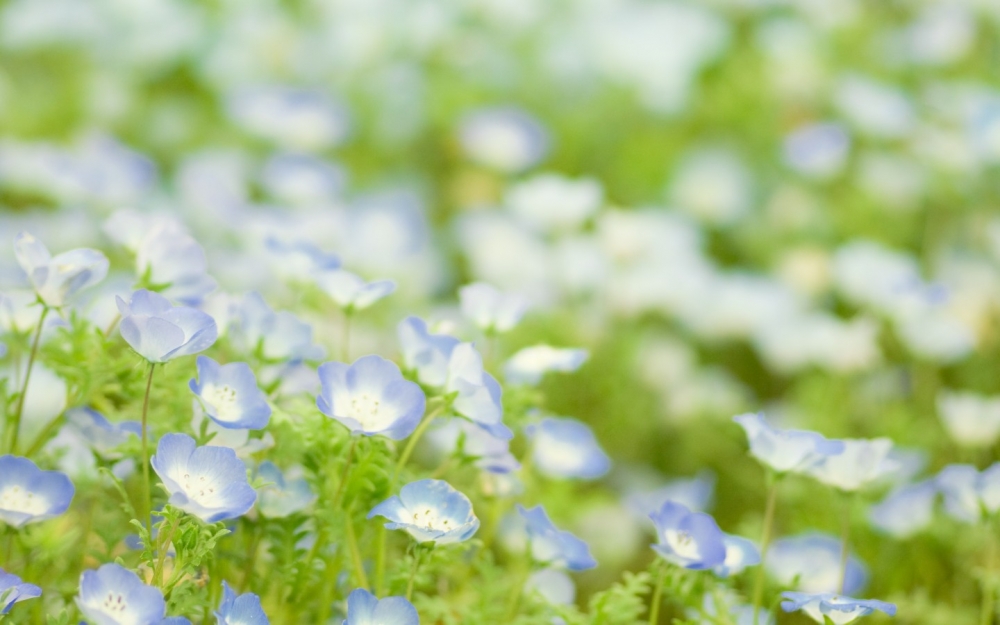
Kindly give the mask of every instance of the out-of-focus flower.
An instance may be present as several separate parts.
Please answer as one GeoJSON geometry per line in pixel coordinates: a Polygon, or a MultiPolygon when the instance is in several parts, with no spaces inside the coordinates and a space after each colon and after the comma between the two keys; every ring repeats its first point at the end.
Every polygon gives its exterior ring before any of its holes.
{"type": "Polygon", "coordinates": [[[389,530],[403,529],[419,542],[433,542],[438,545],[450,544],[464,541],[472,537],[479,528],[480,522],[474,513],[470,499],[443,480],[425,479],[402,486],[400,493],[379,504],[369,512],[368,517],[382,516],[389,521],[384,525],[389,530]]]}
{"type": "Polygon", "coordinates": [[[738,574],[750,566],[758,565],[761,561],[759,549],[753,541],[736,535],[724,534],[723,539],[725,550],[725,557],[722,563],[712,568],[715,574],[721,577],[727,577],[738,574]]]}
{"type": "Polygon", "coordinates": [[[247,482],[246,466],[232,449],[215,446],[196,447],[195,439],[183,434],[166,434],[159,442],[156,453],[150,462],[170,494],[169,503],[209,523],[235,518],[245,514],[254,505],[257,495],[247,482]]]}
{"type": "Polygon", "coordinates": [[[505,204],[512,213],[529,226],[544,233],[554,233],[570,231],[580,227],[599,210],[603,201],[603,189],[598,181],[591,178],[571,179],[555,174],[541,174],[510,187],[505,198],[505,204]]]}
{"type": "Polygon", "coordinates": [[[528,433],[532,440],[532,456],[535,468],[546,476],[557,478],[577,478],[587,480],[597,479],[606,474],[610,468],[610,459],[598,443],[591,429],[585,424],[575,419],[548,417],[529,428],[528,433]]]}
{"type": "Polygon", "coordinates": [[[980,472],[972,465],[955,464],[944,467],[933,480],[944,497],[945,509],[949,515],[958,520],[969,523],[976,523],[1000,510],[1000,463],[996,463],[980,472]]]}
{"type": "Polygon", "coordinates": [[[38,296],[45,305],[58,308],[63,306],[78,292],[103,280],[107,273],[109,265],[108,259],[99,251],[87,248],[82,248],[68,251],[53,257],[43,243],[27,232],[21,232],[15,237],[14,248],[17,261],[27,274],[31,284],[38,296]]]}
{"type": "Polygon", "coordinates": [[[650,516],[656,528],[658,543],[653,545],[653,549],[668,561],[684,568],[696,570],[712,569],[723,564],[726,558],[726,548],[723,534],[714,519],[706,513],[692,512],[682,505],[675,502],[668,501],[650,516]]]}
{"type": "Polygon", "coordinates": [[[349,122],[346,110],[323,92],[276,85],[264,85],[239,89],[227,98],[227,110],[231,118],[247,132],[275,143],[288,150],[316,151],[335,146],[345,139],[349,131],[349,122]]]}
{"type": "Polygon", "coordinates": [[[351,592],[347,600],[348,606],[346,618],[341,625],[419,625],[419,616],[413,605],[405,598],[401,596],[386,597],[380,600],[365,589],[359,588],[351,592]]]}
{"type": "Polygon", "coordinates": [[[837,107],[859,130],[872,136],[882,138],[898,138],[910,133],[917,120],[914,104],[902,91],[864,76],[849,74],[839,81],[834,98],[837,107]]]}
{"type": "Polygon", "coordinates": [[[15,528],[31,523],[43,521],[63,514],[68,508],[73,498],[75,490],[69,478],[61,472],[40,470],[30,459],[11,455],[0,456],[0,520],[15,528]]]}
{"type": "Polygon", "coordinates": [[[840,125],[835,123],[818,123],[800,128],[786,137],[784,145],[784,160],[789,167],[804,175],[817,178],[829,178],[840,172],[846,161],[850,147],[850,137],[840,125]]]}
{"type": "Polygon", "coordinates": [[[197,362],[198,378],[190,381],[189,386],[197,396],[209,417],[216,423],[224,427],[234,429],[263,429],[267,424],[271,414],[271,409],[263,392],[258,388],[255,376],[248,364],[239,362],[222,365],[210,358],[199,355],[197,362]]]}
{"type": "Polygon", "coordinates": [[[1000,437],[1000,397],[989,397],[969,392],[942,391],[937,398],[937,407],[939,416],[946,430],[953,441],[962,447],[975,448],[984,448],[992,446],[1000,437]]]}
{"type": "Polygon", "coordinates": [[[223,595],[221,603],[215,615],[218,620],[218,625],[268,625],[269,620],[262,608],[259,595],[247,593],[237,596],[227,582],[223,581],[223,595]]]}
{"type": "Polygon", "coordinates": [[[264,461],[257,467],[257,476],[269,483],[259,488],[257,508],[261,515],[267,518],[284,518],[307,508],[317,499],[316,494],[312,492],[306,479],[302,477],[293,477],[287,476],[275,465],[269,461],[264,461]]]}
{"type": "Polygon", "coordinates": [[[261,295],[255,291],[245,295],[236,312],[235,338],[246,351],[253,352],[260,346],[264,357],[273,360],[289,360],[296,361],[322,358],[325,352],[322,347],[313,343],[313,331],[310,325],[298,319],[293,313],[286,311],[276,312],[269,307],[261,295]]]}
{"type": "Polygon", "coordinates": [[[265,248],[275,258],[274,267],[279,274],[287,278],[302,281],[309,280],[318,273],[337,270],[341,264],[340,259],[337,255],[324,252],[311,242],[301,239],[289,241],[273,236],[268,236],[265,240],[265,248]]]}
{"type": "Polygon", "coordinates": [[[0,615],[9,614],[15,603],[41,596],[42,591],[40,587],[36,585],[28,583],[24,583],[21,578],[14,574],[6,572],[0,567],[0,615]]]}
{"type": "Polygon", "coordinates": [[[509,107],[499,107],[479,110],[469,114],[462,119],[459,131],[459,140],[463,149],[473,161],[504,173],[516,173],[537,164],[548,152],[550,140],[547,132],[536,119],[520,109],[509,107]]]}
{"type": "Polygon", "coordinates": [[[136,574],[116,564],[106,564],[95,570],[83,571],[80,580],[79,593],[76,599],[77,606],[86,618],[102,625],[159,625],[164,620],[166,605],[161,591],[157,588],[145,585],[136,574]]]}
{"type": "MultiPolygon", "coordinates": [[[[778,582],[786,587],[794,586],[797,590],[808,593],[841,592],[841,558],[842,544],[838,539],[831,536],[815,533],[808,533],[802,535],[782,538],[774,541],[769,547],[764,564],[769,574],[778,582]]],[[[861,591],[867,582],[867,575],[864,565],[852,555],[848,558],[846,571],[844,575],[843,592],[849,594],[861,591]]]]}
{"type": "Polygon", "coordinates": [[[354,273],[341,269],[316,273],[313,277],[317,285],[341,308],[348,312],[366,309],[378,301],[395,291],[397,285],[391,280],[383,280],[368,282],[354,273]]]}
{"type": "Polygon", "coordinates": [[[491,285],[486,283],[479,282],[464,286],[459,291],[462,313],[479,328],[487,333],[504,333],[514,328],[520,321],[528,307],[528,301],[520,295],[502,292],[491,285]]]}
{"type": "Polygon", "coordinates": [[[795,430],[782,430],[771,427],[760,413],[748,413],[733,418],[745,429],[750,445],[750,452],[757,460],[779,473],[794,472],[806,472],[824,461],[826,457],[843,453],[845,446],[843,442],[827,439],[816,432],[795,430]]]}
{"type": "Polygon", "coordinates": [[[322,413],[340,422],[354,434],[362,434],[367,436],[382,435],[394,440],[406,438],[415,430],[425,412],[426,396],[417,384],[404,379],[398,367],[394,363],[376,355],[370,355],[358,359],[351,365],[338,362],[328,362],[320,366],[318,371],[322,387],[321,393],[317,398],[317,405],[322,413]]]}
{"type": "Polygon", "coordinates": [[[458,453],[460,444],[462,456],[475,458],[475,465],[481,469],[492,473],[505,474],[520,468],[520,464],[510,451],[508,440],[497,438],[486,430],[464,419],[440,419],[425,435],[427,441],[444,453],[458,453]]]}
{"type": "Polygon", "coordinates": [[[539,383],[545,374],[553,371],[567,373],[577,371],[587,360],[590,354],[586,349],[578,348],[558,348],[543,344],[524,348],[515,353],[504,365],[504,374],[507,382],[533,385],[539,383]]]}
{"type": "Polygon", "coordinates": [[[574,603],[576,596],[576,588],[572,579],[562,570],[555,568],[544,568],[531,574],[525,584],[525,592],[538,592],[548,603],[555,605],[569,605],[574,603]]]}
{"type": "Polygon", "coordinates": [[[815,621],[822,624],[830,622],[836,625],[844,625],[878,610],[890,616],[894,616],[896,612],[896,605],[876,600],[862,600],[830,593],[821,593],[815,594],[787,591],[782,593],[783,600],[781,606],[785,612],[803,611],[815,621]]]}
{"type": "Polygon", "coordinates": [[[445,386],[446,394],[456,394],[451,404],[456,413],[467,418],[496,437],[505,440],[513,439],[513,432],[503,423],[502,390],[498,382],[483,367],[482,358],[471,343],[461,343],[452,350],[448,366],[448,376],[445,386]]]}
{"type": "Polygon", "coordinates": [[[169,221],[155,225],[136,247],[136,271],[142,281],[153,287],[165,297],[188,306],[198,306],[209,292],[215,289],[216,281],[208,275],[205,253],[201,245],[177,223],[169,221]]]}
{"type": "Polygon", "coordinates": [[[881,502],[870,508],[869,519],[873,526],[884,532],[901,539],[910,537],[930,525],[933,519],[934,505],[938,492],[937,486],[932,479],[918,483],[903,485],[894,490],[881,502]]]}
{"type": "Polygon", "coordinates": [[[333,200],[340,192],[345,183],[346,173],[340,167],[310,155],[291,153],[282,153],[272,157],[266,162],[261,175],[261,181],[268,193],[278,201],[296,205],[314,205],[333,200]]]}
{"type": "Polygon", "coordinates": [[[177,357],[194,354],[206,349],[214,343],[217,337],[217,327],[213,318],[207,314],[192,308],[171,305],[169,301],[161,295],[145,290],[138,290],[133,293],[127,303],[119,297],[115,299],[122,317],[119,328],[122,335],[133,349],[151,363],[163,363],[177,357]]]}
{"type": "Polygon", "coordinates": [[[734,223],[747,214],[752,204],[752,179],[746,167],[736,155],[728,150],[714,148],[699,150],[686,156],[674,174],[668,193],[669,200],[683,211],[708,224],[725,225],[734,223]]]}
{"type": "Polygon", "coordinates": [[[703,471],[693,477],[674,479],[661,486],[651,489],[636,489],[625,497],[625,506],[634,514],[643,519],[660,508],[667,501],[673,501],[681,504],[692,511],[707,512],[713,502],[716,479],[715,474],[709,471],[703,471]]]}
{"type": "Polygon", "coordinates": [[[518,503],[517,508],[521,516],[527,523],[526,527],[530,540],[532,557],[537,561],[548,566],[564,567],[570,570],[579,571],[596,567],[597,563],[591,555],[587,543],[567,531],[559,530],[551,521],[542,506],[526,509],[518,503]]]}
{"type": "Polygon", "coordinates": [[[453,350],[460,342],[457,338],[444,334],[431,334],[425,322],[419,318],[410,316],[403,320],[397,327],[397,331],[406,367],[416,371],[418,380],[422,383],[431,386],[444,386],[448,377],[448,366],[453,350]]]}
{"type": "Polygon", "coordinates": [[[843,445],[842,453],[825,457],[816,465],[808,471],[810,475],[823,483],[844,491],[855,491],[860,490],[880,480],[886,475],[895,470],[895,464],[887,459],[894,443],[887,437],[877,439],[844,439],[840,441],[843,445]]]}

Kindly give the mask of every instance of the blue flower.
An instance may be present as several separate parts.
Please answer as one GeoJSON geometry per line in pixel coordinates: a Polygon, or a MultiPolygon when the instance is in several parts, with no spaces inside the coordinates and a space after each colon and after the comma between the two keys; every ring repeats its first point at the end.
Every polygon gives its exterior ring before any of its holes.
{"type": "Polygon", "coordinates": [[[302,477],[288,479],[277,466],[268,461],[264,461],[258,467],[257,471],[258,477],[270,483],[259,489],[258,510],[263,517],[270,518],[283,518],[305,509],[318,498],[311,490],[307,481],[302,477]]]}
{"type": "Polygon", "coordinates": [[[491,473],[504,474],[520,469],[520,463],[509,451],[509,441],[495,437],[485,430],[463,419],[454,418],[438,419],[426,435],[428,442],[444,453],[453,454],[459,452],[459,443],[461,443],[461,456],[475,458],[476,467],[491,473]]]}
{"type": "Polygon", "coordinates": [[[289,360],[296,361],[322,358],[325,352],[321,346],[312,343],[313,331],[310,325],[299,320],[293,313],[286,311],[274,312],[258,292],[249,292],[244,297],[236,313],[239,325],[234,337],[242,343],[243,349],[252,352],[260,347],[265,358],[273,360],[289,360]]]}
{"type": "Polygon", "coordinates": [[[106,456],[117,447],[123,444],[132,436],[141,437],[141,424],[137,421],[126,421],[115,423],[111,423],[100,413],[90,408],[79,407],[68,410],[65,415],[66,419],[89,445],[93,449],[102,455],[106,456]]]}
{"type": "Polygon", "coordinates": [[[144,584],[136,574],[116,564],[105,564],[95,571],[89,570],[82,573],[76,602],[84,617],[98,625],[158,625],[164,620],[166,605],[160,590],[144,584]]]}
{"type": "Polygon", "coordinates": [[[40,470],[30,459],[9,455],[0,456],[0,520],[15,528],[31,523],[42,521],[63,514],[68,508],[73,498],[75,490],[68,476],[60,472],[40,470]]]}
{"type": "Polygon", "coordinates": [[[532,439],[534,466],[542,473],[550,477],[561,478],[597,479],[606,474],[610,468],[610,459],[599,445],[591,429],[585,424],[575,419],[547,417],[527,430],[532,439]]]}
{"type": "Polygon", "coordinates": [[[874,527],[897,538],[906,538],[929,526],[933,518],[934,505],[938,492],[937,486],[933,480],[927,480],[919,483],[904,485],[890,492],[884,500],[870,509],[869,518],[874,527]]]}
{"type": "Polygon", "coordinates": [[[537,592],[547,603],[554,605],[569,605],[574,603],[576,598],[576,587],[572,579],[562,570],[555,568],[544,568],[531,574],[525,583],[525,591],[537,592]]]}
{"type": "Polygon", "coordinates": [[[825,457],[816,465],[809,470],[808,474],[825,484],[847,492],[857,491],[876,482],[897,470],[898,464],[889,458],[893,445],[892,441],[886,437],[876,439],[844,439],[840,441],[844,446],[842,453],[825,457]]]}
{"type": "Polygon", "coordinates": [[[781,607],[785,612],[802,611],[819,623],[831,622],[835,625],[842,625],[852,622],[858,618],[871,614],[877,610],[894,617],[896,610],[896,605],[876,600],[862,600],[830,593],[819,593],[815,594],[786,591],[781,594],[786,600],[781,602],[781,607]]]}
{"type": "Polygon", "coordinates": [[[498,438],[508,440],[513,438],[513,432],[503,423],[502,390],[495,378],[484,370],[481,356],[470,343],[460,343],[452,351],[448,367],[448,377],[445,388],[447,394],[454,394],[452,406],[456,413],[466,417],[498,438]]]}
{"type": "Polygon", "coordinates": [[[183,434],[167,434],[160,440],[151,464],[170,494],[169,503],[209,523],[238,517],[250,510],[256,499],[256,492],[248,484],[245,464],[240,460],[232,449],[213,446],[198,447],[192,438],[183,434]]]}
{"type": "Polygon", "coordinates": [[[389,597],[380,600],[366,590],[360,588],[351,592],[348,598],[347,618],[343,621],[342,625],[419,625],[419,617],[417,611],[410,602],[401,596],[389,597]]]}
{"type": "Polygon", "coordinates": [[[710,515],[698,512],[692,512],[682,505],[668,500],[659,510],[649,516],[656,528],[659,543],[652,547],[668,561],[684,568],[695,570],[711,569],[724,564],[726,557],[726,549],[723,533],[710,515]]]}
{"type": "Polygon", "coordinates": [[[411,316],[403,320],[398,326],[397,331],[403,354],[403,359],[407,368],[415,370],[419,381],[424,384],[437,387],[445,385],[448,378],[448,367],[453,349],[461,342],[457,339],[446,334],[430,334],[426,322],[419,318],[411,316]]]}
{"type": "Polygon", "coordinates": [[[263,429],[267,424],[271,414],[271,409],[263,392],[259,390],[254,373],[246,363],[238,362],[221,365],[211,358],[200,355],[197,359],[198,380],[192,379],[189,384],[192,391],[196,394],[209,417],[220,426],[232,429],[263,429]]]}
{"type": "Polygon", "coordinates": [[[518,324],[528,308],[528,302],[526,298],[516,294],[504,293],[487,283],[477,282],[465,286],[459,289],[460,304],[463,315],[474,323],[478,328],[487,333],[504,333],[512,329],[518,324]]]}
{"type": "Polygon", "coordinates": [[[223,598],[219,608],[215,613],[218,625],[269,625],[269,620],[262,608],[260,598],[256,594],[248,593],[237,596],[227,583],[223,580],[223,598]]]}
{"type": "Polygon", "coordinates": [[[355,274],[345,270],[340,269],[320,272],[314,275],[315,282],[338,306],[348,312],[366,309],[376,302],[392,293],[396,287],[395,282],[388,280],[368,282],[355,274]]]}
{"type": "Polygon", "coordinates": [[[587,544],[568,531],[559,530],[552,522],[541,505],[528,509],[518,504],[518,511],[527,523],[527,531],[529,535],[533,558],[538,562],[554,566],[562,566],[575,571],[591,569],[597,566],[597,562],[591,555],[587,544]]]}
{"type": "Polygon", "coordinates": [[[327,202],[339,195],[346,182],[346,173],[343,168],[320,158],[299,153],[280,153],[268,159],[261,174],[261,183],[268,193],[281,203],[309,207],[327,202]]]}
{"type": "Polygon", "coordinates": [[[678,478],[670,481],[658,488],[651,490],[636,490],[626,496],[624,503],[627,508],[637,516],[645,520],[651,513],[656,511],[668,500],[680,503],[690,510],[704,512],[708,511],[713,502],[716,479],[715,474],[710,471],[703,471],[690,478],[678,478]]]}
{"type": "Polygon", "coordinates": [[[383,435],[393,440],[399,440],[407,437],[415,430],[424,414],[426,399],[418,384],[405,379],[396,364],[377,355],[370,355],[358,359],[351,366],[338,362],[328,362],[321,365],[318,370],[321,383],[321,392],[317,399],[317,406],[322,413],[336,420],[355,433],[360,433],[367,436],[383,435]]]}
{"type": "Polygon", "coordinates": [[[972,465],[955,464],[944,467],[934,479],[937,487],[944,497],[945,509],[949,515],[962,522],[975,523],[1000,510],[1000,461],[980,472],[972,465]]]}
{"type": "Polygon", "coordinates": [[[534,117],[521,109],[514,107],[503,106],[479,109],[468,114],[460,121],[459,139],[463,149],[473,161],[504,173],[515,173],[526,169],[538,163],[550,149],[550,139],[546,130],[534,117]]]}
{"type": "Polygon", "coordinates": [[[218,331],[214,319],[202,311],[182,306],[174,307],[161,295],[145,290],[134,291],[128,303],[116,296],[118,308],[121,315],[120,331],[123,337],[135,351],[152,363],[162,363],[177,357],[198,353],[210,347],[216,340],[218,331]]]}
{"type": "Polygon", "coordinates": [[[109,267],[109,262],[102,252],[87,248],[81,248],[65,252],[53,257],[43,243],[27,232],[21,232],[14,238],[14,250],[18,262],[27,274],[33,288],[39,297],[47,306],[60,307],[66,304],[68,300],[78,292],[104,279],[109,267]]]}
{"type": "Polygon", "coordinates": [[[575,371],[585,363],[589,356],[588,350],[577,348],[558,348],[542,344],[521,349],[508,360],[504,366],[504,375],[507,381],[512,383],[532,385],[538,384],[546,373],[555,371],[567,373],[575,371]]]}
{"type": "Polygon", "coordinates": [[[274,258],[274,265],[277,271],[282,275],[292,279],[304,281],[308,280],[317,272],[335,270],[339,268],[341,263],[339,257],[333,254],[324,252],[309,241],[301,240],[286,242],[270,235],[265,240],[265,246],[274,258]]]}
{"type": "Polygon", "coordinates": [[[473,511],[471,502],[466,496],[442,480],[425,479],[405,485],[398,496],[394,496],[379,504],[370,511],[367,518],[382,516],[390,521],[384,525],[388,529],[403,529],[419,542],[433,542],[439,545],[461,542],[471,538],[479,528],[480,523],[473,511]]]}
{"type": "Polygon", "coordinates": [[[36,598],[41,595],[41,588],[33,584],[25,583],[16,575],[6,572],[0,567],[0,615],[9,613],[15,603],[29,599],[36,598]]]}
{"type": "Polygon", "coordinates": [[[782,430],[771,427],[760,413],[749,413],[734,417],[734,421],[740,424],[746,432],[749,442],[751,455],[778,473],[807,471],[823,461],[828,456],[842,453],[845,447],[843,442],[830,440],[815,432],[795,430],[782,430]]]}
{"type": "Polygon", "coordinates": [[[201,245],[178,223],[169,221],[157,225],[143,237],[136,249],[136,268],[138,275],[150,284],[156,285],[158,291],[165,297],[187,306],[197,306],[204,300],[205,296],[216,288],[216,281],[208,275],[205,253],[201,245]]]}
{"type": "MultiPolygon", "coordinates": [[[[810,593],[840,592],[842,542],[835,537],[817,533],[808,533],[802,535],[778,539],[771,544],[766,555],[764,564],[769,574],[783,586],[810,593]]],[[[842,591],[849,594],[862,591],[867,582],[867,573],[863,563],[853,556],[849,556],[842,591]]]]}
{"type": "Polygon", "coordinates": [[[725,560],[713,568],[714,573],[721,577],[727,577],[738,574],[748,567],[756,565],[761,562],[760,552],[754,542],[743,537],[724,533],[723,540],[725,548],[725,560]]]}

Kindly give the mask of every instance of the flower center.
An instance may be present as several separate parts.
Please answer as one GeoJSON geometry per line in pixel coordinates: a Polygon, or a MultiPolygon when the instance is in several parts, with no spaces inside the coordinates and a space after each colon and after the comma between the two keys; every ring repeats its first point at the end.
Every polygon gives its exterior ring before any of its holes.
{"type": "Polygon", "coordinates": [[[211,507],[216,503],[215,498],[216,491],[214,482],[209,479],[204,475],[193,475],[185,472],[179,481],[181,486],[185,493],[189,498],[206,507],[211,507]]]}
{"type": "Polygon", "coordinates": [[[379,397],[366,393],[351,395],[347,408],[345,416],[354,420],[361,424],[363,429],[370,431],[375,431],[384,429],[391,425],[395,415],[383,405],[379,397]]]}
{"type": "Polygon", "coordinates": [[[686,559],[696,560],[700,558],[700,551],[697,543],[689,532],[681,530],[665,530],[664,537],[667,543],[675,553],[686,559]]]}
{"type": "Polygon", "coordinates": [[[412,519],[411,524],[425,530],[431,531],[444,532],[453,530],[457,525],[453,520],[446,517],[442,517],[437,509],[431,508],[420,508],[412,512],[412,519]]]}
{"type": "Polygon", "coordinates": [[[241,415],[238,404],[238,395],[235,389],[226,384],[221,386],[212,386],[204,388],[201,396],[204,401],[215,409],[216,414],[216,418],[222,421],[237,421],[241,415]]]}
{"type": "Polygon", "coordinates": [[[39,497],[20,486],[14,485],[6,488],[0,491],[0,509],[27,514],[32,516],[36,516],[45,513],[49,507],[49,502],[43,498],[39,497]]]}
{"type": "Polygon", "coordinates": [[[123,613],[128,609],[128,604],[121,593],[109,592],[106,597],[101,607],[105,613],[112,614],[119,613],[123,613]]]}

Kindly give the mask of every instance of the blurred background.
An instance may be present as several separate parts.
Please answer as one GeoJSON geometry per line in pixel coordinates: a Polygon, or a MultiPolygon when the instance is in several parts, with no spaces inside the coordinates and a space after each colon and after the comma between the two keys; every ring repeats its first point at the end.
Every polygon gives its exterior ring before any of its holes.
{"type": "MultiPolygon", "coordinates": [[[[726,530],[757,537],[763,503],[762,471],[745,454],[745,436],[729,419],[739,412],[762,410],[777,424],[816,429],[831,437],[891,436],[907,460],[901,482],[932,473],[948,462],[992,463],[1000,428],[1000,8],[996,0],[707,0],[696,2],[621,0],[0,0],[0,232],[5,241],[27,228],[55,251],[85,245],[107,249],[120,270],[152,224],[177,223],[202,243],[216,288],[203,305],[255,288],[279,307],[309,306],[272,244],[308,241],[366,277],[396,279],[399,294],[358,322],[356,351],[396,352],[390,326],[412,311],[443,323],[456,317],[455,288],[477,279],[530,298],[533,312],[493,352],[494,361],[534,342],[591,350],[580,372],[543,382],[547,410],[589,422],[616,465],[610,477],[581,499],[578,487],[554,485],[549,509],[574,509],[575,529],[592,543],[602,568],[583,577],[582,594],[650,561],[648,527],[621,504],[621,497],[699,475],[715,487],[713,512],[726,530]],[[995,436],[968,435],[961,424],[976,419],[997,421],[995,436]]],[[[901,603],[900,623],[974,623],[978,590],[967,562],[977,543],[947,523],[901,531],[876,525],[858,534],[855,550],[871,571],[865,594],[901,603]]],[[[788,484],[778,534],[839,530],[835,502],[804,480],[788,484]]],[[[23,286],[9,244],[0,246],[0,289],[23,286]]],[[[313,306],[311,319],[322,336],[329,313],[313,306]]],[[[103,301],[92,314],[108,323],[114,313],[103,301]]],[[[115,288],[126,292],[132,280],[124,270],[115,288]]]]}

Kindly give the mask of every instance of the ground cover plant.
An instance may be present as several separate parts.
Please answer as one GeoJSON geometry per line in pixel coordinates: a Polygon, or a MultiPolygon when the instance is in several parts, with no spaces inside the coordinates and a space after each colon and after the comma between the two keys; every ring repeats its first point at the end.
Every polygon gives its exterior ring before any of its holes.
{"type": "Polygon", "coordinates": [[[0,0],[0,622],[70,625],[287,624],[754,625],[874,623],[953,625],[995,623],[1000,592],[1000,5],[983,0],[840,1],[804,0],[453,0],[0,0]]]}

